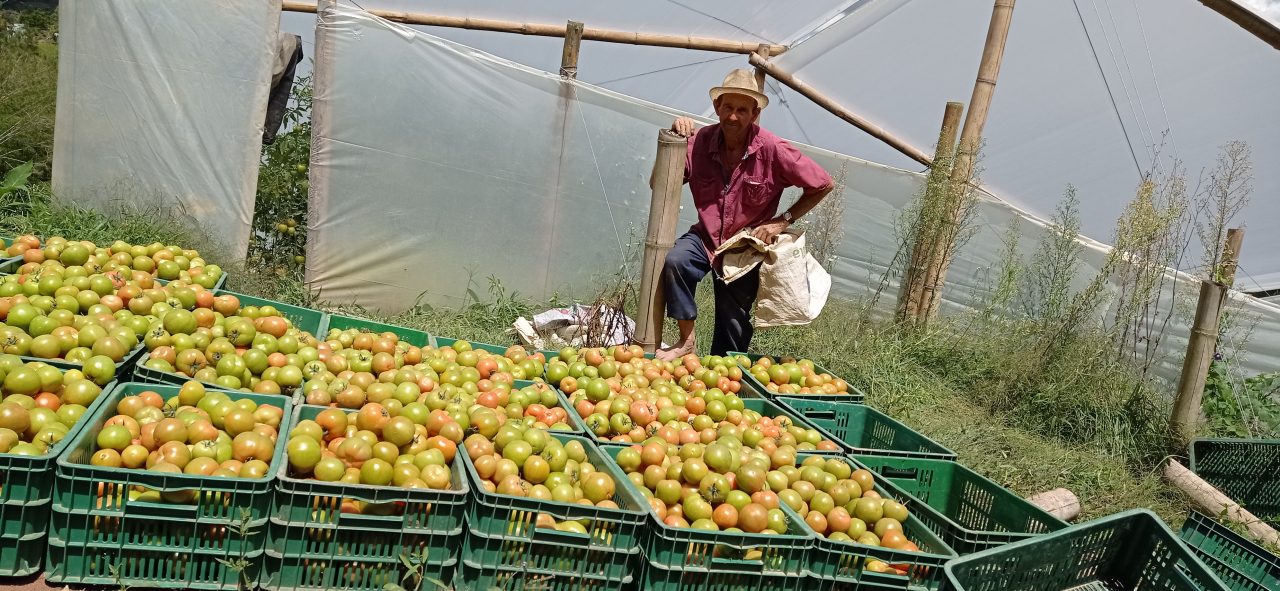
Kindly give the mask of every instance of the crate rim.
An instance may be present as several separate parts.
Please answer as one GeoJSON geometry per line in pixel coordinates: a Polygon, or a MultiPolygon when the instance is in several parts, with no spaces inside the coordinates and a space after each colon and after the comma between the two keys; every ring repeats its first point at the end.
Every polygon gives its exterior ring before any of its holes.
{"type": "Polygon", "coordinates": [[[1065,529],[1031,538],[1014,542],[961,557],[948,561],[944,567],[948,589],[963,590],[954,581],[954,566],[970,562],[986,559],[1040,543],[1046,538],[1060,536],[1106,526],[1111,522],[1129,519],[1142,519],[1152,521],[1164,528],[1156,535],[1163,535],[1167,533],[1171,547],[1182,558],[1201,568],[1219,587],[1213,591],[1231,591],[1203,561],[1199,559],[1165,523],[1150,509],[1138,508],[1120,512],[1075,525],[1065,529]]]}
{"type": "Polygon", "coordinates": [[[811,397],[804,398],[788,396],[781,396],[774,400],[795,414],[802,416],[803,411],[792,407],[788,404],[787,399],[802,400],[808,402],[817,402],[832,405],[845,405],[863,409],[863,412],[873,413],[910,431],[921,438],[945,452],[925,452],[905,450],[884,450],[876,448],[855,447],[836,437],[824,427],[815,424],[811,425],[840,446],[845,455],[857,454],[860,450],[868,450],[882,453],[877,455],[901,457],[912,457],[956,461],[957,454],[932,438],[911,428],[888,414],[869,405],[845,403],[811,397]]]}
{"type": "MultiPolygon", "coordinates": [[[[137,475],[138,483],[162,491],[211,488],[216,491],[220,488],[207,486],[211,483],[215,484],[220,481],[237,481],[257,484],[268,483],[274,480],[274,472],[270,470],[261,478],[217,477],[172,473],[158,473],[146,470],[97,466],[70,462],[68,450],[78,447],[82,439],[88,436],[87,422],[86,427],[76,434],[74,441],[64,449],[57,459],[58,475],[62,477],[63,469],[84,471],[87,475],[114,480],[129,480],[130,476],[112,476],[118,474],[137,475]],[[172,484],[162,486],[149,484],[153,481],[190,482],[192,486],[183,486],[172,484]]],[[[278,402],[283,412],[281,420],[282,425],[291,420],[294,409],[288,397],[277,395],[224,390],[233,400],[246,398],[253,399],[265,399],[258,403],[273,401],[278,402]]],[[[147,388],[173,388],[175,395],[181,385],[155,384],[143,382],[123,382],[114,387],[112,396],[117,396],[129,386],[141,386],[147,388]]],[[[283,464],[287,440],[281,445],[279,433],[273,451],[271,465],[283,464]]],[[[96,421],[98,417],[105,414],[105,404],[89,422],[96,421]]],[[[99,397],[105,400],[110,399],[105,392],[99,397]]]]}
{"type": "MultiPolygon", "coordinates": [[[[871,471],[885,488],[900,497],[905,497],[915,502],[925,510],[955,528],[967,534],[980,535],[998,534],[1003,535],[1026,536],[1041,535],[1048,532],[1035,533],[1027,532],[993,531],[969,528],[961,525],[948,515],[903,489],[889,478],[885,477],[870,466],[863,464],[861,458],[868,457],[889,461],[898,459],[914,461],[925,461],[935,463],[950,463],[957,469],[969,476],[1006,490],[1024,502],[1031,503],[1019,495],[957,461],[918,457],[868,456],[857,454],[849,454],[849,459],[857,466],[871,471]]],[[[1060,531],[1071,525],[1040,508],[1031,506],[1053,521],[1055,526],[1060,525],[1055,531],[1060,531]]]]}
{"type": "Polygon", "coordinates": [[[37,463],[48,463],[49,468],[53,467],[63,451],[71,447],[71,443],[88,424],[89,420],[98,410],[99,406],[104,405],[110,393],[121,383],[115,380],[102,387],[98,396],[86,409],[79,420],[69,429],[67,434],[44,454],[37,456],[27,456],[8,453],[0,453],[0,465],[6,470],[13,468],[17,464],[29,464],[28,468],[34,468],[37,463]]]}
{"type": "MultiPolygon", "coordinates": [[[[640,524],[644,521],[643,513],[650,508],[642,494],[632,489],[627,489],[628,503],[637,505],[637,509],[626,509],[620,505],[618,509],[602,508],[574,503],[566,503],[550,500],[534,499],[488,492],[480,483],[480,479],[472,461],[463,449],[459,454],[467,457],[463,461],[465,473],[473,492],[472,498],[481,504],[491,505],[487,498],[491,497],[508,502],[518,502],[533,501],[537,504],[550,504],[565,511],[560,512],[568,519],[591,517],[591,515],[584,515],[580,517],[568,517],[579,512],[588,512],[595,514],[603,511],[613,514],[630,517],[640,524]]],[[[592,443],[587,437],[580,435],[547,431],[548,434],[558,439],[578,440],[587,449],[595,447],[605,460],[604,465],[595,468],[607,470],[615,481],[615,498],[622,480],[629,480],[607,452],[592,443]]],[[[471,533],[483,533],[472,528],[471,533]]],[[[485,535],[486,538],[501,537],[485,535]]]]}
{"type": "MultiPolygon", "coordinates": [[[[412,489],[391,485],[380,486],[337,482],[328,482],[307,478],[296,478],[288,475],[288,464],[287,459],[269,473],[274,480],[276,490],[292,494],[300,492],[296,487],[284,487],[285,482],[291,485],[333,487],[336,496],[370,502],[393,502],[389,500],[372,500],[337,490],[371,489],[377,491],[386,491],[385,494],[404,494],[404,500],[430,502],[430,499],[417,499],[413,497],[444,495],[462,497],[469,494],[470,488],[464,474],[454,474],[463,478],[457,478],[460,489],[451,488],[447,490],[427,489],[412,489]]],[[[303,412],[310,409],[325,410],[338,407],[301,404],[296,405],[287,430],[291,431],[301,419],[303,412]]],[[[459,450],[455,455],[455,463],[458,459],[458,454],[464,451],[459,445],[459,450]]],[[[339,409],[345,411],[353,411],[358,409],[339,409]]],[[[449,466],[452,473],[456,469],[452,466],[449,466]]],[[[367,495],[371,498],[376,495],[367,495]]]]}

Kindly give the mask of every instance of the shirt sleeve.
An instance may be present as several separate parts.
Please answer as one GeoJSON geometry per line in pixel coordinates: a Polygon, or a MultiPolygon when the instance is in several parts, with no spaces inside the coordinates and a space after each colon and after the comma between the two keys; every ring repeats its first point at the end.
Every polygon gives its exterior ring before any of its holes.
{"type": "Polygon", "coordinates": [[[806,190],[824,188],[832,185],[832,178],[824,169],[813,160],[800,152],[789,143],[784,140],[777,143],[775,163],[776,173],[779,178],[786,182],[788,186],[795,186],[806,190]]]}

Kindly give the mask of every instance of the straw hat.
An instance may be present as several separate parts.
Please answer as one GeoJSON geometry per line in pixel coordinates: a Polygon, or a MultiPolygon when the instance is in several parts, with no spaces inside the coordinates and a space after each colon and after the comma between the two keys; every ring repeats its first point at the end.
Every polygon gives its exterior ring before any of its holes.
{"type": "Polygon", "coordinates": [[[710,96],[713,101],[724,94],[739,94],[749,96],[757,102],[759,108],[763,109],[768,105],[769,99],[760,89],[753,71],[746,69],[733,69],[726,77],[721,86],[710,88],[710,96]]]}

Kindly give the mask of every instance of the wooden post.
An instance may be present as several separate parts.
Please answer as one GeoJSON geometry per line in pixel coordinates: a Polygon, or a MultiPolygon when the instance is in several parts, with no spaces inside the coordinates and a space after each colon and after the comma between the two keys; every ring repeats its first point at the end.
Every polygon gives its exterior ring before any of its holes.
{"type": "Polygon", "coordinates": [[[749,57],[749,62],[758,68],[765,70],[771,77],[806,97],[822,108],[887,144],[910,158],[928,167],[933,160],[922,151],[871,122],[842,106],[810,86],[802,82],[789,72],[753,53],[749,57]]]}
{"type": "MultiPolygon", "coordinates": [[[[438,15],[379,9],[365,11],[384,19],[405,24],[467,29],[550,37],[565,37],[566,31],[564,26],[549,24],[438,15]]],[[[669,47],[730,53],[749,54],[756,51],[758,43],[716,38],[584,28],[582,40],[627,44],[669,47]]],[[[283,0],[282,9],[289,12],[315,13],[317,9],[316,3],[296,0],[283,0]]],[[[787,51],[787,46],[779,44],[770,44],[771,55],[777,56],[787,51]]]]}
{"type": "Polygon", "coordinates": [[[993,11],[978,73],[951,173],[948,192],[949,209],[942,225],[940,242],[935,250],[937,254],[931,261],[924,283],[924,292],[926,300],[925,322],[935,316],[942,300],[941,293],[953,254],[962,214],[968,205],[970,186],[977,153],[981,145],[982,134],[996,85],[1010,26],[1015,0],[995,0],[993,11]]]}
{"type": "Polygon", "coordinates": [[[661,284],[661,276],[666,256],[674,242],[679,211],[687,151],[687,139],[669,130],[661,130],[658,135],[657,152],[653,174],[652,194],[642,267],[639,306],[635,337],[647,352],[653,353],[661,343],[665,313],[665,299],[661,284]]]}
{"type": "Polygon", "coordinates": [[[579,51],[584,27],[583,23],[571,20],[567,22],[562,55],[562,61],[560,69],[560,75],[571,79],[576,79],[579,51]]]}
{"type": "Polygon", "coordinates": [[[1185,447],[1194,438],[1207,374],[1213,357],[1218,335],[1219,312],[1227,290],[1223,284],[1208,280],[1203,280],[1196,311],[1169,424],[1170,433],[1178,444],[1185,447]]]}
{"type": "Polygon", "coordinates": [[[936,243],[936,230],[937,222],[935,213],[939,206],[936,201],[941,198],[937,190],[946,188],[942,181],[949,176],[959,122],[964,106],[958,102],[948,102],[945,107],[943,121],[917,219],[910,259],[901,283],[896,317],[901,321],[915,322],[920,314],[923,297],[923,280],[932,248],[936,243]]]}
{"type": "Polygon", "coordinates": [[[1211,515],[1220,516],[1245,526],[1250,535],[1260,541],[1274,545],[1280,545],[1280,533],[1242,507],[1236,502],[1183,466],[1175,459],[1170,458],[1163,469],[1163,477],[1166,482],[1186,493],[1195,505],[1211,515]]]}

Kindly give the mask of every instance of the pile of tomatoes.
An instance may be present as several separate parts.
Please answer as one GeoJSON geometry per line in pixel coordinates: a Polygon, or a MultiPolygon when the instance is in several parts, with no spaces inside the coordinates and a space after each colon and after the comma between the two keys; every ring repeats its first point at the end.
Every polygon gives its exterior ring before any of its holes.
{"type": "Polygon", "coordinates": [[[102,388],[79,370],[63,371],[41,362],[23,363],[17,356],[0,354],[0,454],[39,456],[48,453],[49,449],[67,436],[69,432],[82,418],[87,409],[102,393],[102,388]]]}

